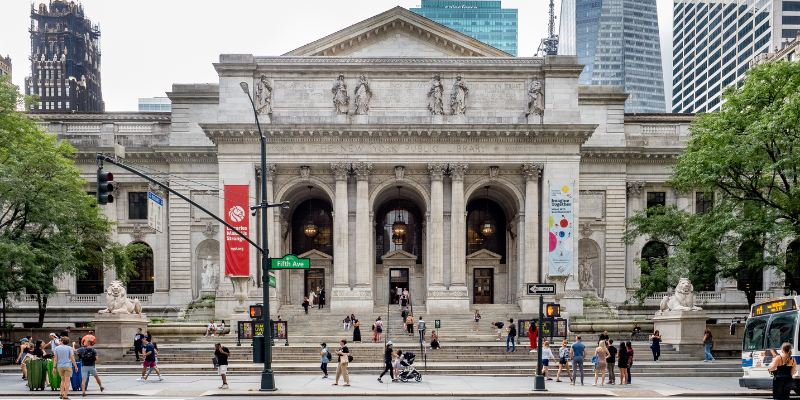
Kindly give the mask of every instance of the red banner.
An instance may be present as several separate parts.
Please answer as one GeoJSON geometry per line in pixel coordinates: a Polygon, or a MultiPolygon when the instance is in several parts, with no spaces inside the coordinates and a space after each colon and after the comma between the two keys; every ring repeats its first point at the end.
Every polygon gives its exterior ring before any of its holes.
{"type": "MultiPolygon", "coordinates": [[[[225,221],[245,235],[249,237],[249,185],[225,185],[224,190],[224,203],[225,221]]],[[[249,256],[250,244],[235,232],[229,228],[225,226],[225,276],[249,276],[249,256]]]]}

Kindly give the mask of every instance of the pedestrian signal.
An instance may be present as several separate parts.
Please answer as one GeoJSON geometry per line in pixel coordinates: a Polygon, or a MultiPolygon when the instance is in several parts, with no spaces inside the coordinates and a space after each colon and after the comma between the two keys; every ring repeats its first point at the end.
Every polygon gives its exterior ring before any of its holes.
{"type": "Polygon", "coordinates": [[[546,306],[546,316],[549,318],[559,318],[560,316],[560,304],[554,303],[548,303],[546,306]]]}

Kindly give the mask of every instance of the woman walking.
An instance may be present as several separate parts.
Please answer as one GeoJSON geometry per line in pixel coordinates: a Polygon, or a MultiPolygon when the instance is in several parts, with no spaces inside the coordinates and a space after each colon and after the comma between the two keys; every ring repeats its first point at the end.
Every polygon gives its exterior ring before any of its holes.
{"type": "Polygon", "coordinates": [[[559,366],[557,372],[556,378],[556,382],[561,382],[560,377],[562,369],[564,369],[569,380],[572,382],[571,374],[568,362],[569,354],[570,353],[567,339],[564,339],[561,346],[559,350],[559,366]]]}
{"type": "Polygon", "coordinates": [[[628,362],[627,365],[627,375],[626,373],[627,380],[627,384],[629,385],[631,384],[632,376],[632,372],[631,374],[632,367],[634,360],[634,351],[632,347],[632,342],[629,341],[625,343],[625,344],[627,351],[628,362]]]}
{"type": "Polygon", "coordinates": [[[659,330],[656,330],[651,337],[651,348],[653,356],[653,360],[657,362],[660,357],[661,352],[660,348],[660,344],[662,340],[659,330]]]}
{"type": "Polygon", "coordinates": [[[394,352],[393,347],[393,341],[388,341],[385,347],[384,354],[384,368],[383,370],[377,379],[378,382],[383,383],[382,378],[386,374],[388,371],[393,382],[396,382],[392,360],[394,352]]]}
{"type": "Polygon", "coordinates": [[[353,319],[353,342],[356,343],[360,343],[361,341],[361,329],[360,331],[361,324],[359,320],[357,319],[353,319]]]}
{"type": "Polygon", "coordinates": [[[781,352],[777,357],[773,358],[772,362],[767,369],[773,374],[773,399],[778,400],[789,400],[790,392],[795,383],[793,377],[797,372],[797,364],[791,354],[792,346],[790,343],[784,343],[781,347],[781,352]]]}
{"type": "Polygon", "coordinates": [[[552,378],[548,377],[548,373],[549,365],[550,360],[554,358],[554,355],[550,347],[549,341],[543,341],[542,358],[542,375],[548,380],[553,380],[552,378]]]}
{"type": "Polygon", "coordinates": [[[316,294],[313,289],[311,289],[308,296],[310,307],[311,305],[312,309],[315,304],[316,298],[316,294]]]}
{"type": "Polygon", "coordinates": [[[351,358],[349,349],[346,345],[346,340],[342,339],[340,342],[340,347],[337,351],[338,359],[338,364],[336,376],[334,385],[338,385],[340,377],[343,377],[344,381],[344,386],[350,386],[350,383],[348,369],[349,363],[351,358]]]}
{"type": "Polygon", "coordinates": [[[320,351],[319,353],[321,357],[320,361],[321,363],[320,368],[323,373],[322,379],[328,379],[328,374],[327,365],[332,358],[332,356],[327,348],[327,344],[323,342],[320,345],[320,351]]]}
{"type": "Polygon", "coordinates": [[[375,341],[376,343],[381,341],[381,339],[383,331],[383,323],[380,315],[376,320],[375,323],[375,331],[376,339],[375,341]]]}
{"type": "Polygon", "coordinates": [[[530,353],[534,353],[537,348],[538,344],[538,328],[537,324],[532,320],[529,325],[528,332],[528,336],[530,343],[530,353]]]}
{"type": "Polygon", "coordinates": [[[594,375],[595,381],[593,386],[596,386],[598,381],[598,376],[600,379],[600,385],[603,386],[605,381],[605,377],[607,368],[607,359],[609,355],[606,342],[605,340],[600,340],[597,347],[595,351],[594,357],[596,361],[594,364],[594,375]]]}
{"type": "Polygon", "coordinates": [[[628,373],[628,351],[625,342],[620,342],[620,346],[618,354],[618,365],[620,381],[619,379],[619,385],[624,385],[628,383],[627,375],[628,373]]]}
{"type": "Polygon", "coordinates": [[[478,309],[475,309],[473,317],[473,322],[472,329],[473,333],[479,329],[479,322],[481,318],[481,316],[478,309]]]}
{"type": "Polygon", "coordinates": [[[408,336],[413,336],[414,324],[414,319],[412,314],[409,314],[406,318],[406,327],[408,336]]]}
{"type": "Polygon", "coordinates": [[[704,362],[711,362],[715,360],[712,354],[713,342],[713,335],[709,329],[705,329],[704,334],[703,340],[704,352],[704,362]]]}

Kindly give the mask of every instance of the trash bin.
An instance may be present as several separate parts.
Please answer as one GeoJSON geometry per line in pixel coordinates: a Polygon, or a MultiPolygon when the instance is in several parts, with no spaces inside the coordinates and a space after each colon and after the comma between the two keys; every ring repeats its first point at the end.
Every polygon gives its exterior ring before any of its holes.
{"type": "Polygon", "coordinates": [[[265,340],[264,336],[258,335],[260,336],[254,336],[252,340],[253,350],[253,363],[264,363],[264,350],[265,340]]]}

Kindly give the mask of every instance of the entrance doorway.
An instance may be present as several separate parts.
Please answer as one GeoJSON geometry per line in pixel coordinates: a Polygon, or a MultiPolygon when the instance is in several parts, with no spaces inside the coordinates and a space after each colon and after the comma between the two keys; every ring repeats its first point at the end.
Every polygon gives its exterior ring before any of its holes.
{"type": "Polygon", "coordinates": [[[400,297],[397,292],[399,287],[401,294],[405,289],[410,291],[409,278],[409,268],[391,268],[389,276],[389,294],[390,292],[389,300],[391,304],[400,304],[400,297]]]}
{"type": "MultiPolygon", "coordinates": [[[[311,268],[304,271],[305,276],[304,279],[305,284],[303,296],[307,296],[310,291],[313,290],[318,293],[318,289],[325,288],[324,268],[311,268]]],[[[317,305],[319,301],[319,297],[315,296],[313,303],[313,305],[317,305]]]]}
{"type": "Polygon", "coordinates": [[[473,271],[473,304],[493,304],[493,277],[494,268],[475,268],[473,271]]]}

